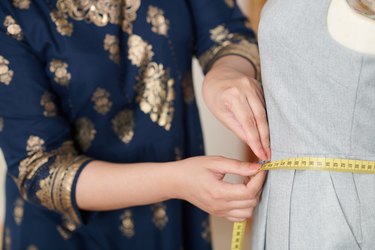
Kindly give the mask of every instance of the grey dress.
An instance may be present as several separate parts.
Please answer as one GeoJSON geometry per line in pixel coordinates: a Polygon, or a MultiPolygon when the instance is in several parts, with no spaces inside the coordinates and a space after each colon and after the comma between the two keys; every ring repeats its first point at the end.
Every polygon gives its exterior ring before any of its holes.
{"type": "MultiPolygon", "coordinates": [[[[342,46],[330,37],[326,23],[330,0],[268,0],[262,14],[259,35],[263,82],[271,136],[272,160],[291,157],[310,156],[375,160],[375,56],[355,52],[342,46]]],[[[254,216],[252,243],[252,250],[269,249],[291,249],[295,250],[308,249],[375,249],[375,175],[330,172],[326,171],[287,171],[275,170],[269,172],[263,191],[261,202],[254,216]]]]}

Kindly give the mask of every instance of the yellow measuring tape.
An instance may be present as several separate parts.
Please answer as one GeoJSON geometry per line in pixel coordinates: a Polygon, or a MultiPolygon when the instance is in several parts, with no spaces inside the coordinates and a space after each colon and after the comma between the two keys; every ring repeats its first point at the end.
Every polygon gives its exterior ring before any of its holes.
{"type": "MultiPolygon", "coordinates": [[[[330,171],[345,172],[375,174],[375,161],[355,160],[348,159],[328,158],[304,157],[298,158],[291,158],[269,162],[262,162],[261,170],[297,170],[321,170],[330,171]]],[[[243,242],[245,233],[246,224],[246,220],[241,222],[235,222],[233,228],[231,247],[231,250],[242,250],[243,246],[243,242]]]]}

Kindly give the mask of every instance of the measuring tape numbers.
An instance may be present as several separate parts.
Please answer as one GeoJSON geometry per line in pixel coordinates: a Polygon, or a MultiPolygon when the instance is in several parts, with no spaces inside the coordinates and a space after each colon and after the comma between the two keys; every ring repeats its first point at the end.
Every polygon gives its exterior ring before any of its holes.
{"type": "MultiPolygon", "coordinates": [[[[308,157],[300,157],[298,158],[291,158],[285,159],[269,162],[261,162],[262,165],[260,169],[264,171],[271,170],[322,170],[327,171],[346,172],[368,174],[375,174],[375,161],[357,160],[348,159],[330,158],[308,157]]],[[[246,226],[246,220],[241,222],[235,222],[233,226],[232,240],[231,245],[231,250],[242,250],[246,226]]]]}

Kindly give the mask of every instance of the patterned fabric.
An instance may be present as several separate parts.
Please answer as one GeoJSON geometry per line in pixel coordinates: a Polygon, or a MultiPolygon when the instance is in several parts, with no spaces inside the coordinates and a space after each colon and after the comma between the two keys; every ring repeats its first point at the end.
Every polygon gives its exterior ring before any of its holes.
{"type": "Polygon", "coordinates": [[[9,0],[0,2],[0,145],[5,155],[8,167],[6,182],[6,218],[4,234],[4,249],[129,249],[166,250],[187,249],[202,250],[211,248],[208,215],[184,201],[172,200],[156,204],[105,212],[79,211],[75,199],[75,189],[78,176],[87,163],[94,159],[123,163],[172,161],[203,154],[203,141],[191,77],[191,62],[193,54],[199,58],[206,72],[215,60],[229,54],[236,54],[248,59],[259,72],[257,48],[254,33],[245,26],[246,20],[234,1],[214,0],[175,1],[171,0],[126,1],[121,0],[78,1],[74,0],[9,0]]]}

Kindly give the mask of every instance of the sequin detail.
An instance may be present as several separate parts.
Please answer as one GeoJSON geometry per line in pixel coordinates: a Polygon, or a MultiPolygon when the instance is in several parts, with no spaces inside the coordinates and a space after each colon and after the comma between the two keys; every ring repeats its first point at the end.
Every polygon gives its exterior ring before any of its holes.
{"type": "Polygon", "coordinates": [[[94,103],[94,110],[95,110],[100,114],[104,115],[108,113],[109,112],[112,105],[112,103],[109,99],[110,95],[110,93],[104,89],[99,87],[96,90],[93,94],[91,99],[94,103]]]}
{"type": "Polygon", "coordinates": [[[50,62],[50,70],[53,74],[54,72],[54,80],[59,84],[66,87],[67,86],[69,85],[71,79],[71,75],[68,71],[68,65],[67,63],[57,59],[55,59],[50,62]]]}
{"type": "Polygon", "coordinates": [[[152,50],[152,45],[149,44],[140,37],[141,36],[135,35],[131,35],[128,39],[128,58],[131,62],[134,65],[139,67],[146,64],[151,61],[154,54],[152,50]]]}
{"type": "Polygon", "coordinates": [[[164,229],[168,221],[167,208],[165,204],[161,203],[158,203],[154,205],[153,204],[151,208],[153,212],[153,222],[156,227],[160,230],[164,229]]]}
{"type": "Polygon", "coordinates": [[[42,96],[41,98],[40,105],[44,108],[43,115],[46,117],[52,117],[56,116],[57,111],[56,106],[52,99],[52,96],[50,92],[46,91],[42,96]]]}
{"type": "Polygon", "coordinates": [[[30,0],[13,0],[13,5],[18,8],[24,10],[29,9],[31,3],[30,0]]]}
{"type": "Polygon", "coordinates": [[[6,85],[9,85],[13,79],[14,73],[9,67],[10,62],[7,59],[0,55],[0,83],[2,83],[6,85]]]}
{"type": "Polygon", "coordinates": [[[95,137],[97,132],[95,128],[94,124],[89,118],[85,117],[80,117],[82,118],[77,119],[75,123],[75,127],[76,131],[75,132],[75,137],[77,140],[80,147],[83,151],[87,151],[91,145],[91,144],[95,137]]]}
{"type": "Polygon", "coordinates": [[[120,53],[119,40],[116,36],[107,34],[105,37],[104,42],[104,48],[107,52],[108,50],[110,60],[118,64],[120,63],[120,58],[121,60],[120,53]]]}
{"type": "Polygon", "coordinates": [[[132,211],[127,209],[122,214],[120,218],[121,222],[119,229],[123,234],[125,236],[128,238],[130,238],[134,237],[135,233],[135,227],[134,222],[132,216],[132,211]]]}

